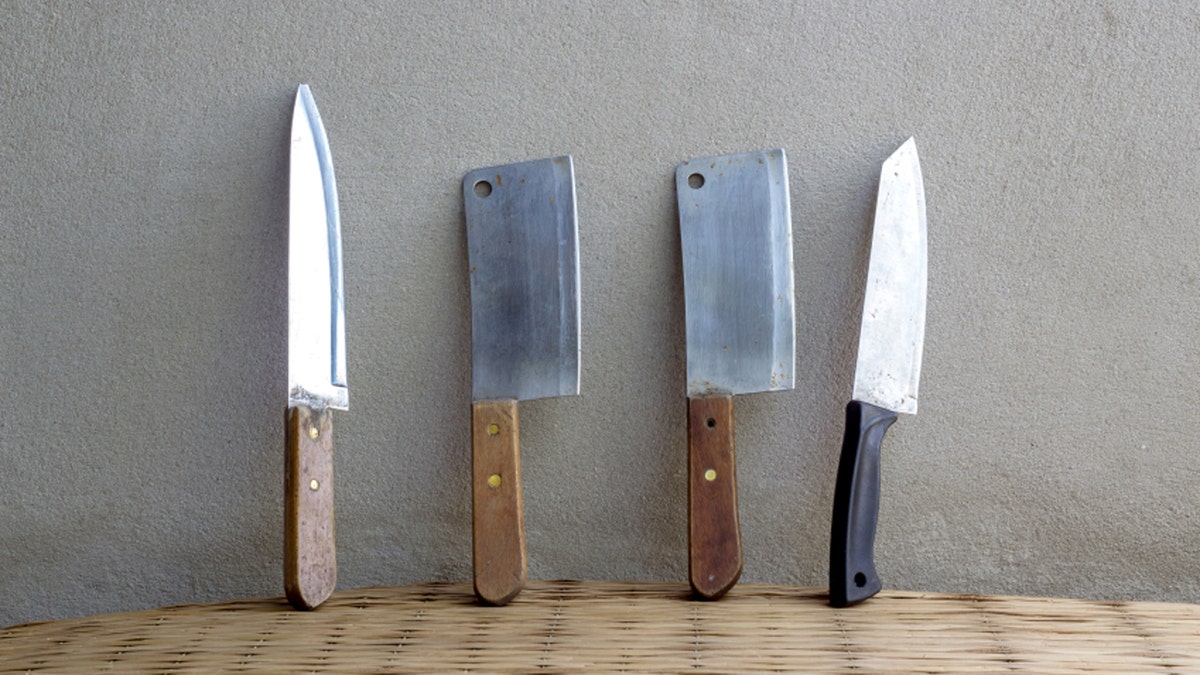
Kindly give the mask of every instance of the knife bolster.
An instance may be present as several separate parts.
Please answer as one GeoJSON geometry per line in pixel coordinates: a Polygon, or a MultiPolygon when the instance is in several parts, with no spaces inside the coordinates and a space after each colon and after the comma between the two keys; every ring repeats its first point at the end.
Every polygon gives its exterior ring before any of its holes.
{"type": "Polygon", "coordinates": [[[523,505],[520,472],[517,400],[476,401],[472,406],[472,433],[473,455],[472,467],[474,588],[478,599],[492,605],[507,605],[522,589],[527,577],[527,562],[523,517],[523,505]]]}
{"type": "Polygon", "coordinates": [[[733,398],[729,395],[711,395],[688,398],[689,550],[689,580],[696,597],[713,600],[720,598],[735,584],[740,576],[743,561],[737,508],[736,471],[733,419],[733,398]]]}
{"type": "Polygon", "coordinates": [[[304,405],[289,407],[287,414],[287,457],[285,471],[285,548],[284,563],[285,593],[290,603],[298,609],[314,609],[326,600],[335,588],[337,575],[334,524],[332,416],[330,408],[315,409],[304,405]]]}

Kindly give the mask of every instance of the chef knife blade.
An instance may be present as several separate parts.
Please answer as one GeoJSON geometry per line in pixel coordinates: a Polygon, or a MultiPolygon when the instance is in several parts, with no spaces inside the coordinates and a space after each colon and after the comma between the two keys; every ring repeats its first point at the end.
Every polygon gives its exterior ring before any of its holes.
{"type": "Polygon", "coordinates": [[[315,103],[307,85],[300,85],[295,99],[291,135],[289,195],[288,345],[289,385],[285,503],[285,592],[292,606],[310,610],[320,605],[336,587],[336,560],[333,513],[331,409],[348,410],[340,226],[336,186],[327,138],[315,103]]]}
{"type": "Polygon", "coordinates": [[[786,159],[782,149],[695,159],[678,166],[676,173],[686,309],[689,461],[689,579],[694,592],[702,598],[718,599],[736,583],[743,567],[737,507],[733,409],[733,395],[792,388],[794,364],[794,300],[792,239],[786,159]]]}
{"type": "Polygon", "coordinates": [[[504,605],[522,590],[527,574],[520,473],[517,401],[579,394],[579,269],[573,165],[570,155],[552,158],[473,170],[464,177],[463,190],[468,246],[472,323],[473,555],[475,593],[484,603],[504,605]]]}
{"type": "Polygon", "coordinates": [[[880,447],[885,432],[901,413],[916,414],[924,335],[927,277],[926,219],[923,183],[915,141],[910,137],[882,166],[877,198],[852,400],[846,408],[846,427],[837,476],[832,523],[830,559],[830,605],[840,608],[863,601],[877,593],[882,586],[875,569],[873,549],[879,505],[880,447]]]}

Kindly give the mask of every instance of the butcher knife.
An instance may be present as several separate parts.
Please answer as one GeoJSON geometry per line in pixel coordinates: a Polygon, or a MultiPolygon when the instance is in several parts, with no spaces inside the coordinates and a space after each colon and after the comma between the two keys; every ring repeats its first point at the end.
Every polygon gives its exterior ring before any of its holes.
{"type": "Polygon", "coordinates": [[[288,345],[289,389],[286,432],[287,444],[285,502],[285,592],[292,605],[301,609],[315,609],[331,594],[337,582],[334,531],[332,409],[348,410],[340,228],[337,192],[325,129],[308,86],[300,85],[295,99],[291,135],[289,196],[288,345]]]}
{"type": "Polygon", "coordinates": [[[846,427],[836,481],[830,549],[830,604],[835,607],[849,606],[869,598],[882,588],[874,565],[874,544],[879,504],[880,474],[880,447],[885,432],[901,413],[916,414],[919,378],[923,351],[927,278],[926,219],[923,183],[915,141],[910,138],[883,163],[878,189],[852,399],[846,409],[846,427]]]}
{"type": "Polygon", "coordinates": [[[527,574],[519,452],[517,401],[579,394],[579,268],[573,164],[570,155],[469,171],[463,181],[464,211],[467,231],[472,327],[472,465],[474,589],[480,601],[495,605],[505,605],[522,590],[527,574]]]}
{"type": "Polygon", "coordinates": [[[736,583],[743,566],[737,507],[733,395],[793,388],[794,362],[794,304],[792,239],[786,159],[783,149],[763,151],[697,159],[681,164],[676,172],[684,283],[686,324],[688,417],[689,581],[697,597],[719,599],[736,583]]]}

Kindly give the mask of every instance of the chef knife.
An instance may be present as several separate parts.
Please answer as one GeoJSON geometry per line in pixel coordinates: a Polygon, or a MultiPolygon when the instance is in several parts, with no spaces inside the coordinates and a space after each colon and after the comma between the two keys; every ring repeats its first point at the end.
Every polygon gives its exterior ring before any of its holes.
{"type": "Polygon", "coordinates": [[[879,504],[880,448],[884,434],[900,413],[916,414],[923,347],[927,282],[926,219],[923,183],[915,141],[910,137],[882,166],[876,206],[852,400],[846,408],[846,428],[836,480],[830,551],[830,605],[840,608],[864,601],[882,588],[874,564],[874,543],[879,504]]]}
{"type": "Polygon", "coordinates": [[[333,467],[331,409],[348,409],[340,227],[336,187],[327,138],[308,85],[300,85],[295,99],[291,136],[289,198],[288,345],[289,394],[286,426],[287,448],[285,502],[285,589],[288,600],[297,608],[312,609],[320,605],[336,586],[336,566],[332,480],[333,467]]]}
{"type": "Polygon", "coordinates": [[[521,592],[527,576],[519,452],[517,401],[579,394],[579,269],[573,165],[570,155],[474,170],[463,178],[463,191],[468,247],[472,327],[473,556],[475,593],[484,603],[504,605],[521,592]]]}
{"type": "Polygon", "coordinates": [[[743,566],[737,507],[733,409],[733,395],[793,388],[794,360],[794,314],[793,261],[789,195],[785,153],[780,149],[690,160],[677,167],[676,178],[684,278],[687,354],[689,517],[689,581],[696,595],[709,599],[721,598],[736,582],[743,566]]]}

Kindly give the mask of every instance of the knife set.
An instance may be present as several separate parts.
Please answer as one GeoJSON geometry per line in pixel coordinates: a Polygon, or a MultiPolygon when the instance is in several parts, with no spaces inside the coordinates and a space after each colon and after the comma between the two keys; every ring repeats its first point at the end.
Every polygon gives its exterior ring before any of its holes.
{"type": "MultiPolygon", "coordinates": [[[[676,168],[686,313],[688,425],[689,581],[697,597],[717,600],[736,583],[743,567],[737,509],[733,395],[793,388],[795,352],[793,249],[786,158],[782,149],[689,160],[676,168]]],[[[580,369],[579,258],[573,164],[569,155],[473,170],[463,178],[472,317],[472,471],[474,588],[480,601],[503,606],[521,592],[527,577],[519,450],[518,401],[578,394],[580,369]]],[[[330,409],[347,408],[339,230],[336,190],[324,131],[307,86],[298,91],[293,122],[290,198],[288,459],[286,505],[285,589],[294,607],[311,609],[323,602],[335,586],[330,409]]],[[[924,325],[926,262],[924,196],[915,143],[910,139],[882,165],[855,380],[836,483],[830,558],[830,603],[838,608],[864,600],[881,589],[872,560],[879,487],[879,450],[883,434],[900,412],[915,414],[924,325]]]]}

